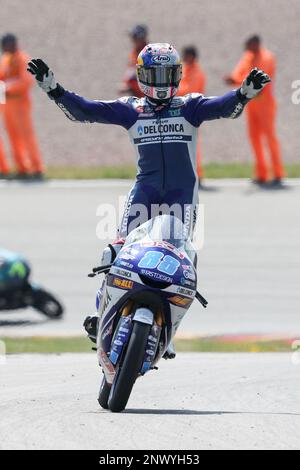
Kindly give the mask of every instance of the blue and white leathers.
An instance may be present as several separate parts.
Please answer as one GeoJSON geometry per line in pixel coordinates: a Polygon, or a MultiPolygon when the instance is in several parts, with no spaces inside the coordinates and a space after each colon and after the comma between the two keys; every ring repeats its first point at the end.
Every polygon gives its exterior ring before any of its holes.
{"type": "Polygon", "coordinates": [[[176,206],[182,208],[182,219],[191,237],[195,220],[198,201],[198,187],[196,166],[197,128],[205,121],[223,118],[235,118],[240,115],[244,107],[240,93],[235,90],[218,97],[206,97],[197,93],[171,99],[167,105],[156,106],[146,98],[126,97],[113,101],[90,101],[60,87],[60,96],[54,98],[55,102],[65,113],[68,118],[75,121],[90,123],[117,124],[127,129],[132,143],[135,149],[138,171],[136,182],[129,195],[120,229],[120,236],[124,237],[136,226],[134,222],[138,205],[142,204],[146,209],[146,220],[157,215],[151,211],[153,205],[176,206]]]}

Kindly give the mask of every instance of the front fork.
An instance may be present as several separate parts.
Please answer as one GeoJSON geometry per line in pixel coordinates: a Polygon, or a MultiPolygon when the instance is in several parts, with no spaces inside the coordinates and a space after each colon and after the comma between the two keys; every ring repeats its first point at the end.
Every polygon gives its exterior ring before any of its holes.
{"type": "Polygon", "coordinates": [[[132,329],[133,324],[132,323],[132,317],[130,316],[127,317],[121,316],[114,335],[111,346],[109,358],[113,365],[116,365],[125,347],[129,340],[132,329]]]}
{"type": "Polygon", "coordinates": [[[120,358],[122,353],[130,338],[134,320],[152,324],[145,351],[142,368],[140,372],[142,375],[151,369],[153,364],[158,347],[162,329],[163,319],[162,314],[159,312],[154,316],[150,310],[145,308],[138,308],[133,316],[130,315],[132,311],[133,301],[128,301],[124,308],[112,340],[109,358],[110,362],[115,366],[120,358]]]}
{"type": "Polygon", "coordinates": [[[143,375],[150,370],[154,361],[155,357],[158,347],[159,343],[159,339],[161,334],[162,327],[154,323],[151,328],[151,330],[148,339],[144,357],[141,373],[143,375]]]}

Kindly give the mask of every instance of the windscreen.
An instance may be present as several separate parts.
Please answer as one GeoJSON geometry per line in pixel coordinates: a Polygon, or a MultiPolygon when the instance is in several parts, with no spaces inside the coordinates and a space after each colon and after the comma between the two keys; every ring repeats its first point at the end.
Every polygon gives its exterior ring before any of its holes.
{"type": "Polygon", "coordinates": [[[146,222],[142,225],[131,232],[126,239],[125,246],[142,240],[146,242],[148,241],[159,242],[167,242],[179,249],[184,249],[185,243],[185,230],[182,221],[176,217],[169,215],[160,215],[146,222]]]}

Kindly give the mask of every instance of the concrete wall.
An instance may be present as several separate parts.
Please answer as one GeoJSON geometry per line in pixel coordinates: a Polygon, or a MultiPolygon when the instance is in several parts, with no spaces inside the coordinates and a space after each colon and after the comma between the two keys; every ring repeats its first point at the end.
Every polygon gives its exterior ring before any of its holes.
{"type": "MultiPolygon", "coordinates": [[[[293,105],[291,101],[291,82],[300,78],[299,32],[300,28],[300,0],[151,0],[85,0],[49,0],[45,2],[38,0],[1,0],[0,25],[0,34],[9,31],[15,32],[20,38],[23,47],[32,57],[42,57],[54,70],[58,79],[65,87],[89,98],[111,99],[117,96],[116,91],[124,70],[130,45],[127,31],[134,24],[140,22],[147,23],[151,31],[150,39],[154,41],[170,41],[179,49],[186,44],[195,43],[201,50],[202,63],[208,78],[208,94],[221,94],[227,90],[222,81],[222,76],[231,70],[241,55],[244,39],[256,32],[263,36],[266,46],[276,54],[278,62],[276,89],[279,106],[278,128],[282,143],[285,159],[289,161],[299,161],[299,129],[300,105],[293,105]]],[[[87,125],[73,123],[65,118],[62,112],[41,93],[40,89],[33,90],[35,121],[45,159],[48,164],[100,165],[133,162],[134,157],[125,131],[114,126],[87,125]]],[[[250,160],[251,156],[246,135],[244,117],[237,121],[225,120],[207,123],[202,127],[204,161],[250,160]]]]}

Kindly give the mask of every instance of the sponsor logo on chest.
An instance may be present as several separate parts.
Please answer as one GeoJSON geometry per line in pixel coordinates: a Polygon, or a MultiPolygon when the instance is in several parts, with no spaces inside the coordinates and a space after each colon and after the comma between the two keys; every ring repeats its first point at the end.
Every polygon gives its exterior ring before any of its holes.
{"type": "Polygon", "coordinates": [[[182,123],[156,123],[154,120],[154,123],[149,125],[142,125],[140,124],[137,129],[138,135],[140,136],[144,135],[159,134],[166,133],[164,134],[173,133],[184,133],[184,127],[182,123]]]}
{"type": "Polygon", "coordinates": [[[185,132],[183,119],[161,119],[160,121],[152,119],[141,121],[137,124],[136,132],[139,137],[152,135],[159,134],[157,135],[164,134],[182,134],[185,132]]]}

